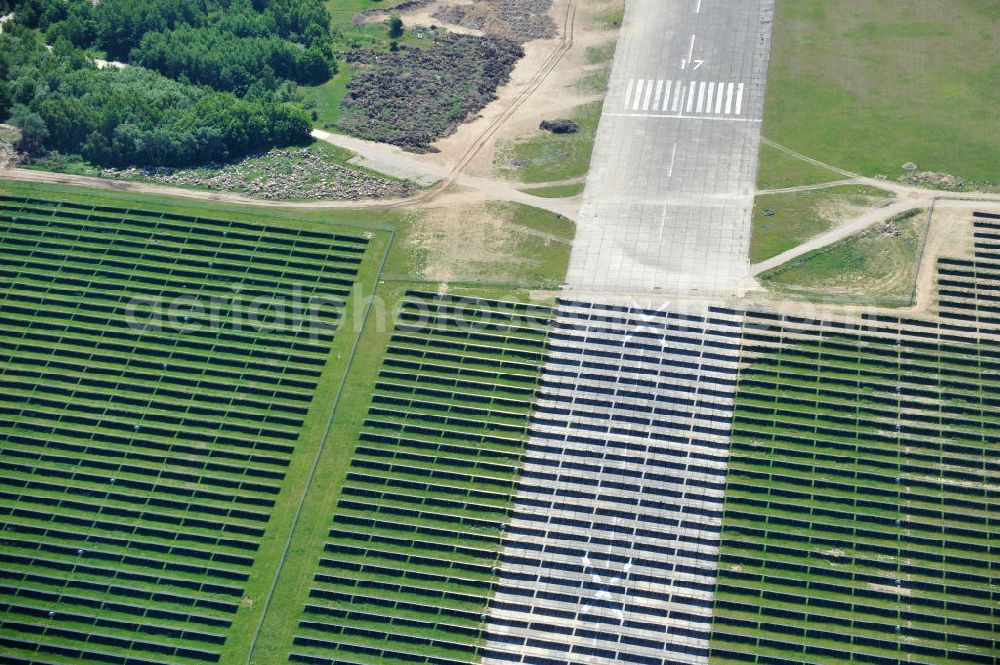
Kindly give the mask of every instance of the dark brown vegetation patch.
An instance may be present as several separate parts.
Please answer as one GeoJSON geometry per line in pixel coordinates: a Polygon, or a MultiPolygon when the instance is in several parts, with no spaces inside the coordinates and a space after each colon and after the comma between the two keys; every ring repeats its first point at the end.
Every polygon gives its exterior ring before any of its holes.
{"type": "Polygon", "coordinates": [[[402,48],[394,54],[363,49],[346,53],[346,60],[355,66],[356,71],[342,104],[342,112],[337,128],[358,137],[393,144],[415,152],[426,152],[435,140],[452,134],[461,123],[474,116],[497,97],[497,89],[508,81],[515,64],[524,55],[520,44],[506,38],[494,36],[479,37],[438,32],[433,44],[425,48],[402,48]]]}

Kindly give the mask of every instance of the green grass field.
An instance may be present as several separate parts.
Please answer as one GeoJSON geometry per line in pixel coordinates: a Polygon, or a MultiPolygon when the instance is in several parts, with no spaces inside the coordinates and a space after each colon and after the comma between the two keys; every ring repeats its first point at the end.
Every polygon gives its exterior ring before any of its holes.
{"type": "MultiPolygon", "coordinates": [[[[950,173],[974,181],[1000,182],[1000,85],[1000,46],[994,37],[1000,28],[1000,6],[989,0],[908,0],[778,0],[768,81],[763,134],[772,140],[821,161],[870,176],[884,174],[893,179],[903,174],[901,165],[912,161],[922,170],[950,173]]],[[[794,174],[764,153],[760,181],[774,187],[776,181],[796,185],[794,174]]],[[[814,177],[806,170],[803,183],[814,177]]]]}
{"type": "Polygon", "coordinates": [[[498,171],[504,176],[527,183],[544,183],[579,177],[587,173],[604,101],[597,101],[580,107],[569,117],[580,125],[578,133],[558,135],[539,130],[537,136],[498,146],[496,160],[498,171]],[[515,161],[524,165],[517,167],[510,166],[515,161]]]}
{"type": "Polygon", "coordinates": [[[845,329],[817,321],[790,320],[750,312],[744,346],[745,367],[740,372],[725,503],[710,658],[713,665],[786,661],[821,665],[887,658],[888,662],[989,663],[996,657],[995,613],[997,528],[991,484],[997,417],[988,404],[1000,387],[992,367],[1000,350],[996,342],[970,335],[959,337],[929,321],[916,322],[918,333],[902,333],[898,320],[870,321],[845,329]]]}
{"type": "Polygon", "coordinates": [[[521,190],[532,195],[547,198],[567,198],[581,195],[586,187],[584,182],[568,184],[537,187],[521,190]]]}
{"type": "Polygon", "coordinates": [[[886,225],[881,225],[819,250],[807,254],[763,274],[758,279],[771,293],[794,299],[855,304],[869,304],[895,307],[911,305],[920,255],[927,228],[927,213],[916,210],[901,215],[890,223],[896,229],[890,233],[886,225]]]}
{"type": "Polygon", "coordinates": [[[757,196],[754,207],[750,254],[750,263],[758,263],[800,245],[807,240],[832,228],[845,207],[856,208],[888,204],[893,198],[889,192],[865,186],[838,186],[833,188],[757,196]],[[775,211],[774,216],[764,216],[765,209],[775,211]]]}
{"type": "Polygon", "coordinates": [[[783,188],[824,183],[843,179],[842,175],[828,169],[808,163],[766,144],[762,144],[760,149],[757,179],[757,189],[762,190],[783,188]]]}

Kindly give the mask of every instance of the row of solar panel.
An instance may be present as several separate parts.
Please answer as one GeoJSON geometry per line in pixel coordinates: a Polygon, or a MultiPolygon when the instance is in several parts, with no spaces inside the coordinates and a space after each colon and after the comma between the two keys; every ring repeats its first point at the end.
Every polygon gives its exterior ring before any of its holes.
{"type": "Polygon", "coordinates": [[[215,280],[203,273],[194,278],[147,275],[134,271],[111,271],[63,263],[54,266],[46,263],[20,260],[13,263],[6,262],[0,274],[12,280],[30,280],[46,283],[55,283],[83,288],[98,288],[108,291],[139,289],[138,294],[144,286],[151,288],[160,287],[152,293],[170,294],[175,290],[183,295],[210,293],[226,299],[233,298],[235,286],[245,298],[309,295],[317,295],[341,298],[351,295],[348,288],[329,286],[324,282],[314,281],[310,283],[288,283],[248,278],[235,282],[226,278],[215,280]]]}
{"type": "Polygon", "coordinates": [[[158,312],[165,303],[158,299],[144,300],[125,294],[106,297],[89,290],[85,295],[76,291],[51,287],[36,291],[31,284],[18,284],[18,294],[36,293],[40,295],[11,298],[13,300],[69,309],[81,309],[115,314],[121,311],[122,304],[131,315],[127,322],[131,338],[141,339],[140,331],[149,323],[186,333],[191,332],[198,338],[223,340],[237,344],[257,344],[271,348],[289,349],[304,354],[324,354],[329,348],[324,344],[316,344],[310,331],[304,329],[322,322],[333,325],[341,319],[343,302],[326,301],[322,307],[305,306],[299,313],[285,311],[282,305],[254,308],[252,317],[238,305],[233,308],[222,306],[205,309],[203,305],[193,304],[191,309],[178,308],[176,312],[170,310],[170,304],[162,319],[158,312]],[[241,334],[246,329],[265,334],[256,336],[241,334]],[[275,321],[283,325],[271,327],[275,321]],[[291,334],[285,334],[284,328],[288,328],[291,334]],[[311,343],[296,340],[308,339],[311,343]]]}
{"type": "MultiPolygon", "coordinates": [[[[966,481],[982,478],[982,474],[972,474],[956,471],[956,477],[947,482],[934,482],[920,472],[921,465],[901,463],[891,466],[891,473],[874,471],[877,467],[865,463],[859,468],[854,468],[854,458],[849,455],[850,447],[842,448],[826,440],[822,440],[815,448],[820,464],[816,465],[807,463],[772,459],[770,466],[787,470],[785,474],[776,473],[790,477],[787,481],[793,484],[807,484],[811,480],[833,481],[832,476],[854,481],[847,485],[869,485],[876,482],[880,486],[903,485],[904,480],[898,472],[903,471],[914,475],[905,479],[906,488],[919,488],[928,492],[995,498],[1000,496],[1000,492],[986,487],[969,485],[966,481]],[[824,448],[842,450],[846,455],[824,457],[824,448]],[[813,478],[810,474],[820,470],[819,477],[813,478]],[[830,462],[838,462],[833,466],[830,462]]],[[[740,443],[752,443],[758,432],[740,432],[740,443]]],[[[756,477],[766,481],[774,470],[756,477]]],[[[808,447],[800,438],[795,443],[808,447]]]]}
{"type": "MultiPolygon", "coordinates": [[[[105,342],[100,339],[78,337],[70,333],[63,335],[49,335],[27,331],[20,338],[49,344],[20,343],[1,341],[0,348],[17,353],[47,354],[60,359],[68,358],[92,362],[103,362],[120,365],[157,368],[164,371],[171,368],[170,360],[178,362],[177,368],[201,364],[204,368],[206,356],[185,351],[192,343],[189,339],[164,337],[153,341],[164,346],[178,346],[178,351],[138,345],[130,348],[132,353],[140,357],[121,358],[121,346],[114,342],[105,342]],[[141,364],[145,358],[155,358],[160,362],[141,364]],[[105,355],[98,352],[105,350],[113,351],[118,355],[105,355]],[[54,342],[65,344],[67,348],[51,346],[54,342]]],[[[260,362],[250,359],[260,354],[250,351],[243,358],[229,351],[229,347],[219,344],[218,349],[226,354],[212,358],[212,364],[244,369],[262,381],[267,379],[258,377],[257,372],[279,376],[283,373],[295,377],[318,377],[323,371],[315,366],[324,364],[323,359],[301,358],[301,364],[293,362],[277,365],[272,362],[260,362]],[[307,364],[313,367],[302,367],[307,364]]],[[[8,313],[13,313],[14,307],[4,307],[8,313]]],[[[281,356],[289,354],[269,354],[273,356],[281,356]]],[[[307,381],[302,381],[302,388],[306,385],[307,381]]]]}
{"type": "Polygon", "coordinates": [[[220,271],[245,272],[250,265],[263,274],[280,275],[290,270],[307,271],[303,274],[318,273],[314,278],[327,274],[356,274],[356,268],[347,267],[360,265],[363,259],[355,255],[341,256],[334,247],[328,255],[315,258],[310,262],[299,261],[286,255],[282,260],[255,251],[248,257],[246,250],[238,252],[221,249],[211,251],[201,250],[168,240],[152,238],[133,240],[128,235],[95,228],[83,228],[76,232],[41,228],[36,220],[0,214],[0,237],[5,245],[23,248],[45,250],[65,250],[67,257],[105,256],[130,257],[140,260],[143,266],[148,263],[212,268],[220,271]]]}
{"type": "Polygon", "coordinates": [[[507,312],[519,312],[539,317],[539,320],[548,324],[556,312],[550,307],[510,301],[502,301],[471,296],[429,292],[412,289],[408,289],[405,297],[416,299],[421,302],[421,307],[447,313],[453,317],[460,313],[469,312],[478,317],[491,317],[501,315],[507,312]],[[454,305],[460,305],[462,308],[455,308],[454,305]]]}
{"type": "MultiPolygon", "coordinates": [[[[204,415],[234,412],[254,413],[254,419],[263,414],[277,423],[299,426],[308,408],[299,404],[289,404],[273,399],[274,391],[270,391],[272,398],[267,401],[250,398],[237,393],[218,394],[204,390],[228,390],[228,386],[219,382],[182,379],[175,381],[168,377],[158,383],[149,385],[162,377],[152,373],[126,372],[122,370],[97,373],[101,376],[110,376],[116,378],[98,378],[89,376],[19,369],[11,364],[0,368],[0,376],[5,384],[17,387],[25,384],[52,386],[52,390],[62,391],[91,388],[102,388],[160,396],[168,396],[184,401],[197,400],[201,403],[232,407],[224,411],[208,407],[200,407],[204,415]],[[197,392],[173,387],[197,388],[197,392]],[[290,414],[297,417],[281,416],[276,414],[290,414]]],[[[0,354],[1,358],[9,354],[0,354]]]]}
{"type": "Polygon", "coordinates": [[[276,246],[264,239],[252,244],[244,244],[227,236],[224,242],[213,241],[198,237],[197,230],[179,236],[174,233],[152,233],[147,230],[140,231],[129,228],[127,220],[91,215],[88,220],[99,224],[77,223],[48,216],[34,217],[45,213],[24,212],[16,215],[0,211],[0,223],[4,237],[34,238],[50,240],[70,240],[74,245],[97,246],[113,244],[122,247],[145,248],[152,246],[165,251],[174,250],[189,255],[245,261],[247,250],[252,251],[254,261],[269,265],[293,267],[314,271],[316,266],[299,260],[306,259],[323,263],[334,261],[356,265],[361,263],[359,256],[364,250],[355,246],[331,245],[322,253],[295,249],[283,244],[276,246]]]}
{"type": "MultiPolygon", "coordinates": [[[[93,366],[81,363],[18,357],[0,351],[0,359],[4,364],[0,369],[0,375],[22,379],[47,380],[59,379],[69,385],[108,385],[118,383],[130,385],[140,381],[142,385],[152,384],[181,387],[196,390],[206,403],[228,405],[304,416],[309,409],[301,403],[308,402],[311,396],[305,392],[295,392],[271,388],[267,389],[257,388],[248,384],[233,384],[211,379],[192,378],[189,374],[178,375],[162,371],[130,371],[124,363],[121,367],[93,366]],[[20,365],[39,369],[24,369],[20,365]]],[[[261,382],[277,384],[281,377],[265,377],[271,380],[261,382]]],[[[225,372],[211,372],[205,376],[228,376],[225,372]]],[[[196,370],[193,376],[197,376],[201,373],[196,370]]]]}
{"type": "MultiPolygon", "coordinates": [[[[76,428],[61,428],[0,420],[0,427],[18,427],[19,444],[26,444],[54,450],[64,450],[74,454],[64,455],[48,452],[24,451],[8,446],[4,446],[4,456],[13,459],[21,459],[33,464],[66,468],[79,467],[104,473],[160,479],[165,483],[174,482],[184,483],[272,495],[278,495],[280,486],[240,479],[238,476],[257,477],[258,470],[236,465],[217,465],[209,467],[194,460],[191,465],[178,465],[184,468],[204,469],[212,472],[201,475],[163,466],[169,460],[177,460],[172,456],[162,456],[137,454],[98,446],[88,449],[67,447],[73,445],[50,439],[46,435],[76,432],[76,428]],[[149,465],[100,460],[100,456],[149,463],[149,465]],[[40,436],[24,435],[22,431],[36,431],[40,436]],[[227,477],[224,473],[236,476],[236,478],[227,477]]],[[[4,434],[5,439],[13,435],[4,434]]]]}
{"type": "MultiPolygon", "coordinates": [[[[883,654],[895,652],[904,656],[897,655],[894,659],[886,658],[886,662],[946,662],[995,664],[995,656],[989,653],[980,654],[961,649],[946,649],[902,641],[892,641],[879,637],[868,637],[856,634],[816,629],[800,629],[783,624],[763,624],[780,639],[773,639],[735,632],[732,628],[723,628],[721,623],[713,632],[713,638],[730,646],[741,644],[790,654],[794,653],[846,662],[856,661],[871,662],[866,649],[881,649],[883,654]],[[918,658],[925,657],[933,660],[924,661],[907,658],[911,653],[918,658]],[[821,640],[828,644],[836,644],[838,648],[819,646],[821,640]]],[[[750,625],[741,627],[750,630],[750,625]]]]}
{"type": "MultiPolygon", "coordinates": [[[[226,384],[218,383],[208,387],[219,390],[218,385],[232,386],[228,389],[235,393],[243,392],[260,396],[278,396],[286,399],[306,402],[310,399],[308,391],[315,387],[315,380],[301,377],[318,377],[316,368],[276,367],[265,364],[250,363],[252,374],[231,371],[224,367],[218,368],[210,364],[198,364],[193,358],[186,359],[189,364],[172,365],[162,362],[148,361],[141,357],[125,357],[92,353],[86,356],[87,362],[79,362],[62,357],[68,353],[75,353],[70,349],[61,349],[50,345],[48,352],[49,357],[39,358],[20,354],[16,356],[20,364],[61,370],[99,374],[112,373],[118,368],[121,377],[136,374],[147,377],[148,372],[130,372],[129,368],[154,371],[156,375],[172,382],[181,380],[171,372],[181,372],[193,382],[197,376],[208,376],[228,380],[226,384]],[[304,392],[278,391],[281,389],[254,387],[254,383],[300,389],[304,392]]],[[[39,333],[29,331],[22,334],[21,339],[54,342],[51,338],[39,333]]],[[[46,354],[44,345],[23,345],[25,353],[46,354]]],[[[10,349],[11,345],[0,339],[0,349],[10,349]]],[[[74,346],[84,338],[73,337],[74,346]]]]}
{"type": "Polygon", "coordinates": [[[823,381],[808,382],[793,374],[769,371],[753,371],[740,378],[740,394],[769,398],[782,393],[788,394],[790,403],[797,404],[795,395],[801,395],[808,399],[821,393],[832,403],[848,405],[853,402],[859,406],[874,404],[890,406],[898,405],[901,399],[916,400],[920,407],[951,414],[978,414],[982,412],[978,405],[1000,406],[1000,399],[965,382],[942,380],[939,385],[949,388],[946,393],[935,386],[926,389],[910,383],[894,386],[892,391],[875,391],[886,388],[884,384],[872,382],[859,385],[866,390],[858,395],[859,382],[854,380],[824,377],[823,381]]]}
{"type": "MultiPolygon", "coordinates": [[[[156,256],[150,253],[116,252],[112,255],[99,255],[83,253],[78,256],[66,248],[47,243],[39,243],[29,246],[19,247],[10,242],[5,242],[0,249],[0,256],[8,266],[33,267],[38,262],[78,265],[82,267],[100,269],[115,268],[131,272],[137,272],[193,278],[204,276],[204,271],[211,268],[199,262],[187,263],[180,258],[170,263],[155,260],[156,256]],[[123,260],[112,256],[128,257],[134,260],[123,260]],[[199,269],[189,269],[193,265],[199,269]]],[[[240,270],[230,267],[228,273],[221,273],[216,277],[216,281],[243,281],[262,286],[266,283],[264,279],[268,276],[274,279],[301,281],[317,280],[320,276],[289,270],[269,270],[248,264],[240,270]]],[[[349,286],[356,271],[351,268],[336,271],[346,276],[341,278],[326,277],[328,283],[349,286]]]]}
{"type": "MultiPolygon", "coordinates": [[[[18,308],[25,315],[36,318],[71,318],[76,311],[103,313],[109,320],[104,325],[127,329],[132,332],[163,328],[181,333],[204,326],[200,336],[216,339],[220,332],[229,331],[239,332],[246,329],[261,331],[267,334],[258,341],[273,342],[276,335],[280,341],[282,329],[298,330],[303,327],[324,325],[330,330],[342,316],[342,302],[326,303],[321,307],[305,307],[298,313],[288,311],[283,303],[277,302],[244,311],[241,304],[230,311],[206,309],[199,305],[190,305],[198,314],[181,314],[190,306],[186,304],[174,311],[170,304],[166,312],[160,310],[164,303],[134,299],[122,296],[110,300],[115,304],[100,304],[94,298],[30,293],[30,288],[5,293],[5,301],[35,306],[35,312],[18,308]]],[[[254,338],[237,337],[232,341],[254,344],[254,338]]],[[[294,348],[294,343],[279,343],[267,345],[294,348]]]]}
{"type": "MultiPolygon", "coordinates": [[[[34,464],[22,464],[7,460],[0,460],[0,468],[11,475],[5,482],[25,482],[29,484],[52,485],[65,488],[66,493],[101,498],[104,493],[117,499],[167,507],[184,498],[189,511],[210,514],[217,510],[231,510],[234,517],[260,522],[266,513],[235,507],[229,505],[265,508],[273,507],[274,499],[266,496],[250,496],[232,492],[220,492],[197,487],[186,487],[145,481],[127,477],[109,477],[105,474],[96,474],[34,464]],[[57,479],[60,483],[47,483],[39,478],[57,479]],[[119,489],[123,492],[112,492],[111,489],[119,489]]],[[[22,443],[30,438],[19,435],[12,435],[6,438],[12,443],[22,443]]]]}
{"type": "MultiPolygon", "coordinates": [[[[25,476],[3,475],[0,479],[0,485],[17,488],[26,491],[62,494],[85,498],[94,501],[103,501],[146,506],[156,509],[176,510],[193,515],[208,515],[231,520],[243,520],[266,523],[270,517],[268,513],[174,498],[164,498],[153,495],[145,495],[125,491],[129,487],[135,489],[135,483],[131,483],[125,478],[121,484],[115,479],[105,480],[95,476],[92,481],[124,491],[112,491],[88,485],[80,486],[72,482],[82,480],[74,478],[74,474],[63,472],[58,475],[71,482],[55,483],[32,479],[33,471],[31,466],[2,462],[4,470],[9,473],[19,473],[25,476]]],[[[257,550],[257,544],[237,541],[232,545],[252,550],[257,550]]],[[[213,493],[220,499],[232,501],[217,493],[213,493]]]]}
{"type": "MultiPolygon", "coordinates": [[[[216,219],[184,215],[174,213],[145,211],[141,209],[86,205],[65,201],[53,201],[8,195],[0,195],[0,201],[5,205],[14,204],[52,208],[54,212],[65,212],[69,210],[79,210],[112,213],[117,216],[139,215],[168,220],[190,223],[206,230],[215,227],[263,232],[277,236],[289,236],[297,239],[308,238],[323,240],[335,240],[363,245],[369,243],[367,238],[327,232],[318,232],[281,226],[265,225],[241,221],[216,219]]],[[[145,222],[156,228],[169,226],[162,222],[145,222]]],[[[191,229],[189,225],[169,227],[173,230],[191,229]]],[[[255,241],[260,240],[258,236],[247,235],[246,239],[255,241]]]]}
{"type": "Polygon", "coordinates": [[[744,336],[757,332],[773,339],[796,339],[811,340],[814,345],[829,340],[837,342],[860,345],[904,345],[915,348],[932,348],[952,343],[967,344],[974,339],[975,328],[958,325],[939,319],[927,319],[905,318],[883,314],[873,314],[861,313],[859,321],[840,321],[829,319],[814,319],[758,310],[748,310],[744,327],[744,336]]]}
{"type": "MultiPolygon", "coordinates": [[[[154,426],[167,425],[178,429],[173,436],[183,436],[183,430],[189,429],[218,437],[233,434],[249,437],[265,437],[275,440],[294,441],[298,439],[298,430],[277,429],[256,424],[243,424],[231,416],[236,416],[245,421],[266,421],[264,416],[253,417],[237,412],[223,413],[217,421],[192,411],[193,417],[170,415],[169,402],[154,400],[136,400],[125,409],[126,403],[116,395],[83,391],[60,390],[52,388],[43,392],[55,395],[61,395],[63,399],[45,397],[40,390],[29,394],[22,390],[18,393],[6,382],[2,382],[13,391],[0,394],[0,403],[6,402],[16,406],[3,409],[9,416],[18,413],[23,417],[45,418],[50,417],[65,421],[74,418],[75,414],[130,419],[138,416],[131,406],[146,406],[168,412],[164,413],[145,411],[141,414],[141,421],[154,426]],[[77,401],[81,399],[97,400],[103,398],[108,400],[97,404],[77,401]]],[[[136,432],[144,426],[135,422],[136,432]]]]}
{"type": "MultiPolygon", "coordinates": [[[[126,403],[141,408],[159,408],[201,417],[215,417],[221,420],[231,418],[235,419],[296,428],[302,425],[302,419],[271,413],[265,406],[264,413],[247,410],[253,408],[251,400],[219,398],[202,400],[201,396],[187,391],[123,382],[92,380],[87,387],[76,387],[81,383],[73,383],[68,386],[58,384],[49,377],[39,377],[51,381],[41,384],[35,381],[27,381],[1,374],[0,386],[9,391],[24,391],[52,395],[58,395],[75,400],[111,401],[117,403],[122,402],[115,393],[110,394],[105,391],[118,391],[134,395],[150,395],[147,399],[136,397],[127,398],[126,403]],[[212,402],[225,404],[232,408],[220,409],[201,405],[212,402]],[[167,398],[177,401],[166,402],[153,398],[167,398]],[[103,388],[107,390],[92,390],[88,388],[103,388]]],[[[35,404],[31,395],[23,404],[35,404]]]]}
{"type": "Polygon", "coordinates": [[[969,513],[969,506],[964,506],[959,510],[942,509],[939,500],[906,492],[905,498],[902,491],[893,497],[896,501],[874,501],[864,486],[855,487],[850,495],[845,496],[821,491],[814,492],[789,490],[778,486],[762,486],[734,480],[728,485],[729,499],[734,505],[751,506],[758,508],[765,508],[785,504],[790,501],[803,501],[804,505],[813,504],[851,507],[856,511],[872,510],[892,514],[903,514],[910,517],[947,521],[958,523],[981,524],[988,514],[990,508],[986,502],[974,502],[979,504],[978,509],[982,514],[969,513]],[[745,492],[756,498],[743,497],[733,494],[740,491],[745,492]],[[772,501],[766,500],[766,494],[776,498],[772,501]],[[910,497],[915,497],[916,505],[910,497]],[[922,505],[934,506],[928,508],[922,505]]]}
{"type": "Polygon", "coordinates": [[[515,316],[496,320],[459,318],[440,312],[438,307],[424,307],[424,303],[404,299],[400,304],[400,309],[397,320],[406,324],[419,325],[434,329],[488,333],[534,341],[543,339],[548,328],[543,325],[527,325],[515,316]]]}

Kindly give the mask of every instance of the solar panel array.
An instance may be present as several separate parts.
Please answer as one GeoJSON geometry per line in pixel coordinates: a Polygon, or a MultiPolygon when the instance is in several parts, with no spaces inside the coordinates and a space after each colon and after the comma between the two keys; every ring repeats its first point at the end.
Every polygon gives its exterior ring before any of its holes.
{"type": "MultiPolygon", "coordinates": [[[[733,434],[711,648],[712,662],[786,664],[844,662],[895,664],[997,663],[1000,650],[1000,522],[997,518],[1000,430],[996,410],[1000,403],[1000,339],[982,326],[990,320],[981,312],[975,321],[959,320],[943,311],[940,319],[869,317],[859,326],[748,311],[733,434]]],[[[982,305],[991,282],[980,273],[961,292],[982,305]]],[[[953,289],[948,275],[942,270],[942,291],[953,289]]]]}
{"type": "Polygon", "coordinates": [[[513,510],[506,534],[495,593],[491,602],[483,664],[634,663],[645,665],[706,662],[739,343],[740,317],[736,312],[717,309],[695,315],[565,300],[560,302],[513,510]]]}
{"type": "Polygon", "coordinates": [[[474,662],[479,657],[486,600],[495,592],[497,559],[525,451],[531,405],[536,398],[553,310],[544,307],[410,291],[405,296],[324,545],[289,656],[290,662],[323,665],[338,663],[425,663],[436,665],[474,662]]]}
{"type": "Polygon", "coordinates": [[[972,328],[1000,328],[1000,214],[977,212],[974,216],[974,259],[940,258],[938,264],[938,280],[939,292],[938,307],[941,317],[957,323],[964,323],[972,328]]]}
{"type": "MultiPolygon", "coordinates": [[[[232,624],[324,366],[345,300],[366,250],[365,238],[163,213],[2,196],[0,200],[0,562],[0,660],[5,663],[193,663],[218,661],[232,624]],[[264,330],[242,325],[225,297],[295,296],[322,296],[326,306],[314,314],[327,324],[319,331],[287,326],[264,330]],[[182,329],[134,319],[134,297],[150,303],[204,300],[218,296],[217,325],[209,322],[210,311],[184,308],[182,329]]],[[[273,321],[277,313],[261,306],[260,321],[273,321]]]]}

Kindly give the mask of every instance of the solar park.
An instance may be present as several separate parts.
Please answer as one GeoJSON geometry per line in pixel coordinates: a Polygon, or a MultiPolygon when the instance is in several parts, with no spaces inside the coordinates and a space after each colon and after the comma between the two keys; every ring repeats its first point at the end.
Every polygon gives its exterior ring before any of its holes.
{"type": "MultiPolygon", "coordinates": [[[[3,580],[0,591],[0,646],[4,663],[217,663],[248,589],[260,585],[274,565],[264,544],[274,515],[295,498],[296,471],[317,438],[301,436],[311,420],[323,415],[323,400],[315,400],[317,386],[336,366],[329,358],[352,284],[371,279],[372,240],[359,230],[323,230],[195,218],[176,214],[4,196],[0,202],[3,358],[0,433],[3,580]],[[234,292],[248,299],[290,296],[322,299],[315,326],[244,326],[235,308],[234,292]],[[218,312],[187,310],[177,329],[132,314],[133,299],[202,301],[216,297],[218,312]],[[218,325],[208,325],[208,315],[219,316],[218,325]]],[[[258,323],[275,323],[280,312],[261,302],[258,323]]]]}
{"type": "MultiPolygon", "coordinates": [[[[271,224],[5,195],[1,197],[2,359],[0,659],[4,664],[287,662],[317,665],[448,665],[513,659],[496,645],[509,644],[518,663],[569,662],[616,653],[630,662],[651,663],[662,657],[719,663],[993,663],[997,652],[998,568],[996,407],[1000,361],[1000,218],[980,214],[975,221],[975,258],[939,260],[938,318],[865,317],[859,326],[760,311],[715,310],[711,321],[635,312],[562,299],[556,308],[403,288],[391,329],[368,352],[374,370],[357,431],[333,430],[329,439],[349,460],[332,497],[305,504],[306,480],[332,407],[332,387],[346,371],[352,287],[374,284],[386,239],[359,229],[280,221],[271,224]],[[630,402],[568,401],[567,365],[579,364],[582,384],[634,392],[625,350],[653,346],[662,354],[657,374],[718,359],[718,348],[732,348],[735,392],[727,472],[690,501],[716,503],[703,577],[696,585],[706,616],[677,610],[706,631],[635,618],[658,603],[640,541],[595,540],[581,552],[622,547],[621,595],[576,612],[563,586],[605,593],[620,582],[586,581],[593,571],[562,543],[536,548],[534,526],[553,505],[548,493],[582,497],[579,456],[606,456],[608,474],[623,473],[598,434],[568,437],[562,457],[546,458],[561,427],[603,430],[568,414],[633,423],[630,402]],[[327,505],[320,535],[296,531],[289,542],[305,556],[304,585],[277,585],[279,634],[262,634],[264,657],[248,653],[247,640],[265,607],[244,601],[268,596],[296,505],[327,505]],[[313,326],[280,325],[275,297],[321,299],[313,326]],[[544,602],[525,605],[552,551],[566,575],[549,579],[544,602]],[[201,302],[216,297],[214,308],[181,308],[167,324],[152,315],[158,302],[201,302]],[[257,301],[255,325],[247,325],[232,294],[257,301]],[[540,481],[556,465],[571,469],[554,486],[540,481]],[[692,349],[674,347],[679,329],[692,349]]],[[[597,504],[613,498],[593,493],[560,510],[614,515],[614,531],[633,518],[656,522],[677,507],[648,501],[633,515],[597,504]]],[[[705,458],[689,441],[634,459],[630,474],[650,486],[658,456],[705,458]]],[[[687,424],[685,402],[671,397],[661,411],[694,442],[727,423],[702,410],[712,427],[687,424]]]]}
{"type": "Polygon", "coordinates": [[[1000,281],[998,218],[980,214],[975,219],[976,257],[972,261],[943,258],[939,263],[939,320],[872,318],[855,327],[750,312],[744,338],[745,367],[740,374],[730,461],[712,640],[713,663],[995,663],[1000,649],[1000,525],[997,521],[998,421],[995,410],[1000,386],[1000,332],[995,304],[1000,281]]]}

